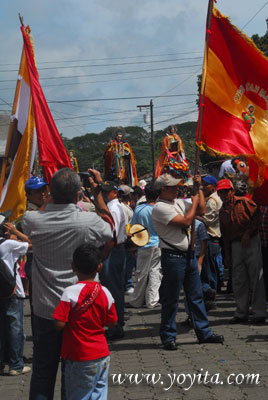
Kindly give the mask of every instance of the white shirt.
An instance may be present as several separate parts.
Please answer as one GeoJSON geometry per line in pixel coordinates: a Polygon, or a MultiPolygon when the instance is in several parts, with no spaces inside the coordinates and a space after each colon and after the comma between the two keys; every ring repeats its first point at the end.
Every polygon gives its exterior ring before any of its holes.
{"type": "Polygon", "coordinates": [[[131,223],[132,218],[134,213],[131,207],[128,205],[122,202],[120,203],[122,207],[124,212],[126,225],[131,223]]]}
{"type": "Polygon", "coordinates": [[[159,236],[160,240],[160,247],[164,249],[172,249],[160,239],[163,238],[166,241],[174,246],[179,250],[183,251],[187,251],[189,246],[190,238],[186,233],[184,229],[177,225],[168,224],[170,221],[179,214],[184,216],[192,205],[181,199],[177,199],[171,202],[164,200],[158,200],[155,205],[152,212],[152,218],[154,227],[156,231],[159,236]]]}
{"type": "Polygon", "coordinates": [[[117,240],[117,244],[119,244],[124,243],[127,237],[126,232],[126,225],[124,212],[122,206],[117,198],[108,202],[107,205],[113,217],[115,225],[116,236],[117,240]]]}
{"type": "MultiPolygon", "coordinates": [[[[28,243],[26,242],[21,242],[14,240],[9,240],[9,239],[0,244],[0,256],[4,262],[5,262],[13,276],[14,270],[14,265],[17,261],[20,256],[24,256],[27,252],[28,248],[28,243]]],[[[15,293],[18,298],[25,298],[25,295],[22,283],[21,278],[18,271],[19,270],[19,266],[17,265],[16,281],[17,287],[17,288],[15,293]]]]}
{"type": "Polygon", "coordinates": [[[219,216],[219,212],[222,206],[222,202],[220,198],[217,193],[218,192],[213,192],[206,200],[206,211],[204,216],[203,217],[207,227],[207,230],[208,234],[214,237],[220,238],[221,236],[220,225],[219,216]]]}

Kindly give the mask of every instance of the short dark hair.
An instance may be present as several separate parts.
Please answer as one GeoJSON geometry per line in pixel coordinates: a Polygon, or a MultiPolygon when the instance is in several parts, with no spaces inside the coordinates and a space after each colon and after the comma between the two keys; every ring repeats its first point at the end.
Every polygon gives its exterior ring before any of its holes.
{"type": "Polygon", "coordinates": [[[73,264],[77,270],[77,271],[85,274],[90,276],[95,274],[97,270],[97,268],[101,261],[101,253],[99,249],[89,244],[85,244],[81,245],[74,251],[73,256],[73,264]]]}
{"type": "Polygon", "coordinates": [[[50,191],[54,201],[54,203],[59,204],[66,204],[73,203],[75,200],[77,192],[81,189],[81,181],[77,173],[73,170],[69,168],[63,168],[54,173],[50,183],[50,191]]]}
{"type": "Polygon", "coordinates": [[[145,186],[144,190],[147,202],[148,200],[157,201],[155,200],[159,197],[160,191],[156,189],[152,183],[149,183],[145,186]]]}

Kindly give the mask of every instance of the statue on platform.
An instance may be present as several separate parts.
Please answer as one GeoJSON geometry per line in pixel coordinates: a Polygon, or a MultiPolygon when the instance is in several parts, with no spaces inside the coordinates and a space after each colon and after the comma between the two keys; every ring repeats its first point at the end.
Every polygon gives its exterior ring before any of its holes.
{"type": "Polygon", "coordinates": [[[250,131],[255,122],[254,111],[255,111],[255,107],[251,104],[249,104],[247,108],[247,111],[242,112],[242,116],[245,123],[247,127],[248,131],[250,131]]]}
{"type": "Polygon", "coordinates": [[[114,181],[120,184],[124,183],[134,187],[138,182],[137,178],[136,165],[136,161],[134,153],[129,144],[125,142],[123,137],[125,133],[124,128],[120,127],[115,129],[115,137],[107,146],[104,153],[104,179],[114,181]]]}
{"type": "Polygon", "coordinates": [[[74,154],[73,150],[70,150],[69,154],[71,163],[74,170],[75,170],[78,174],[79,170],[77,159],[74,155],[74,154]]]}
{"type": "Polygon", "coordinates": [[[162,142],[161,150],[156,164],[155,173],[156,180],[161,174],[166,173],[173,175],[177,178],[179,178],[187,180],[188,176],[189,166],[185,156],[182,140],[176,132],[175,126],[169,126],[167,132],[167,133],[162,142]]]}

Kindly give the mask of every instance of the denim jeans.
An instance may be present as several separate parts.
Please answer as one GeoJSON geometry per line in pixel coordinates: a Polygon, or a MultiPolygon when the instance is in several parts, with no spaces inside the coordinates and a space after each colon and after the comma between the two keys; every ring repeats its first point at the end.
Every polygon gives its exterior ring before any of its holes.
{"type": "Polygon", "coordinates": [[[25,341],[23,308],[24,306],[24,299],[18,297],[14,294],[11,298],[7,299],[0,299],[0,369],[4,367],[5,349],[5,344],[8,339],[9,345],[9,369],[18,371],[22,370],[24,366],[23,355],[24,345],[25,341]]]}
{"type": "MultiPolygon", "coordinates": [[[[29,400],[52,400],[54,395],[54,389],[60,357],[62,338],[62,332],[55,331],[54,320],[45,319],[34,315],[34,339],[33,362],[33,368],[30,387],[30,393],[29,400]]],[[[64,379],[64,363],[62,363],[62,388],[61,399],[65,400],[64,379]]]]}
{"type": "Polygon", "coordinates": [[[108,392],[108,375],[110,360],[110,356],[109,356],[98,359],[89,361],[72,361],[67,359],[65,362],[65,376],[66,400],[106,400],[108,392]]]}
{"type": "Polygon", "coordinates": [[[161,260],[163,277],[160,288],[160,303],[162,303],[160,333],[160,337],[163,344],[176,340],[177,331],[176,326],[176,315],[178,311],[179,296],[183,285],[190,315],[193,323],[196,334],[199,340],[204,340],[212,335],[212,331],[210,330],[203,299],[201,283],[198,269],[194,260],[191,260],[181,255],[174,254],[168,251],[162,250],[161,260]]]}
{"type": "Polygon", "coordinates": [[[111,293],[113,297],[115,302],[115,306],[118,318],[118,327],[120,331],[124,324],[124,277],[125,251],[124,244],[119,244],[118,246],[113,248],[108,257],[103,263],[102,269],[99,275],[100,281],[102,285],[108,288],[111,293]]]}

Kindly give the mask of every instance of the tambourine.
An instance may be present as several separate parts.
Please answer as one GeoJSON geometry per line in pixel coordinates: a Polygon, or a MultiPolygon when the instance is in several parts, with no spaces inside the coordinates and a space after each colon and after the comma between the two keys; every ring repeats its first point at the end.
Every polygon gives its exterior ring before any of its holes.
{"type": "Polygon", "coordinates": [[[135,249],[139,247],[142,247],[148,244],[150,237],[149,232],[147,228],[140,224],[134,224],[129,226],[127,230],[128,236],[127,242],[126,245],[127,248],[131,247],[135,249]]]}

